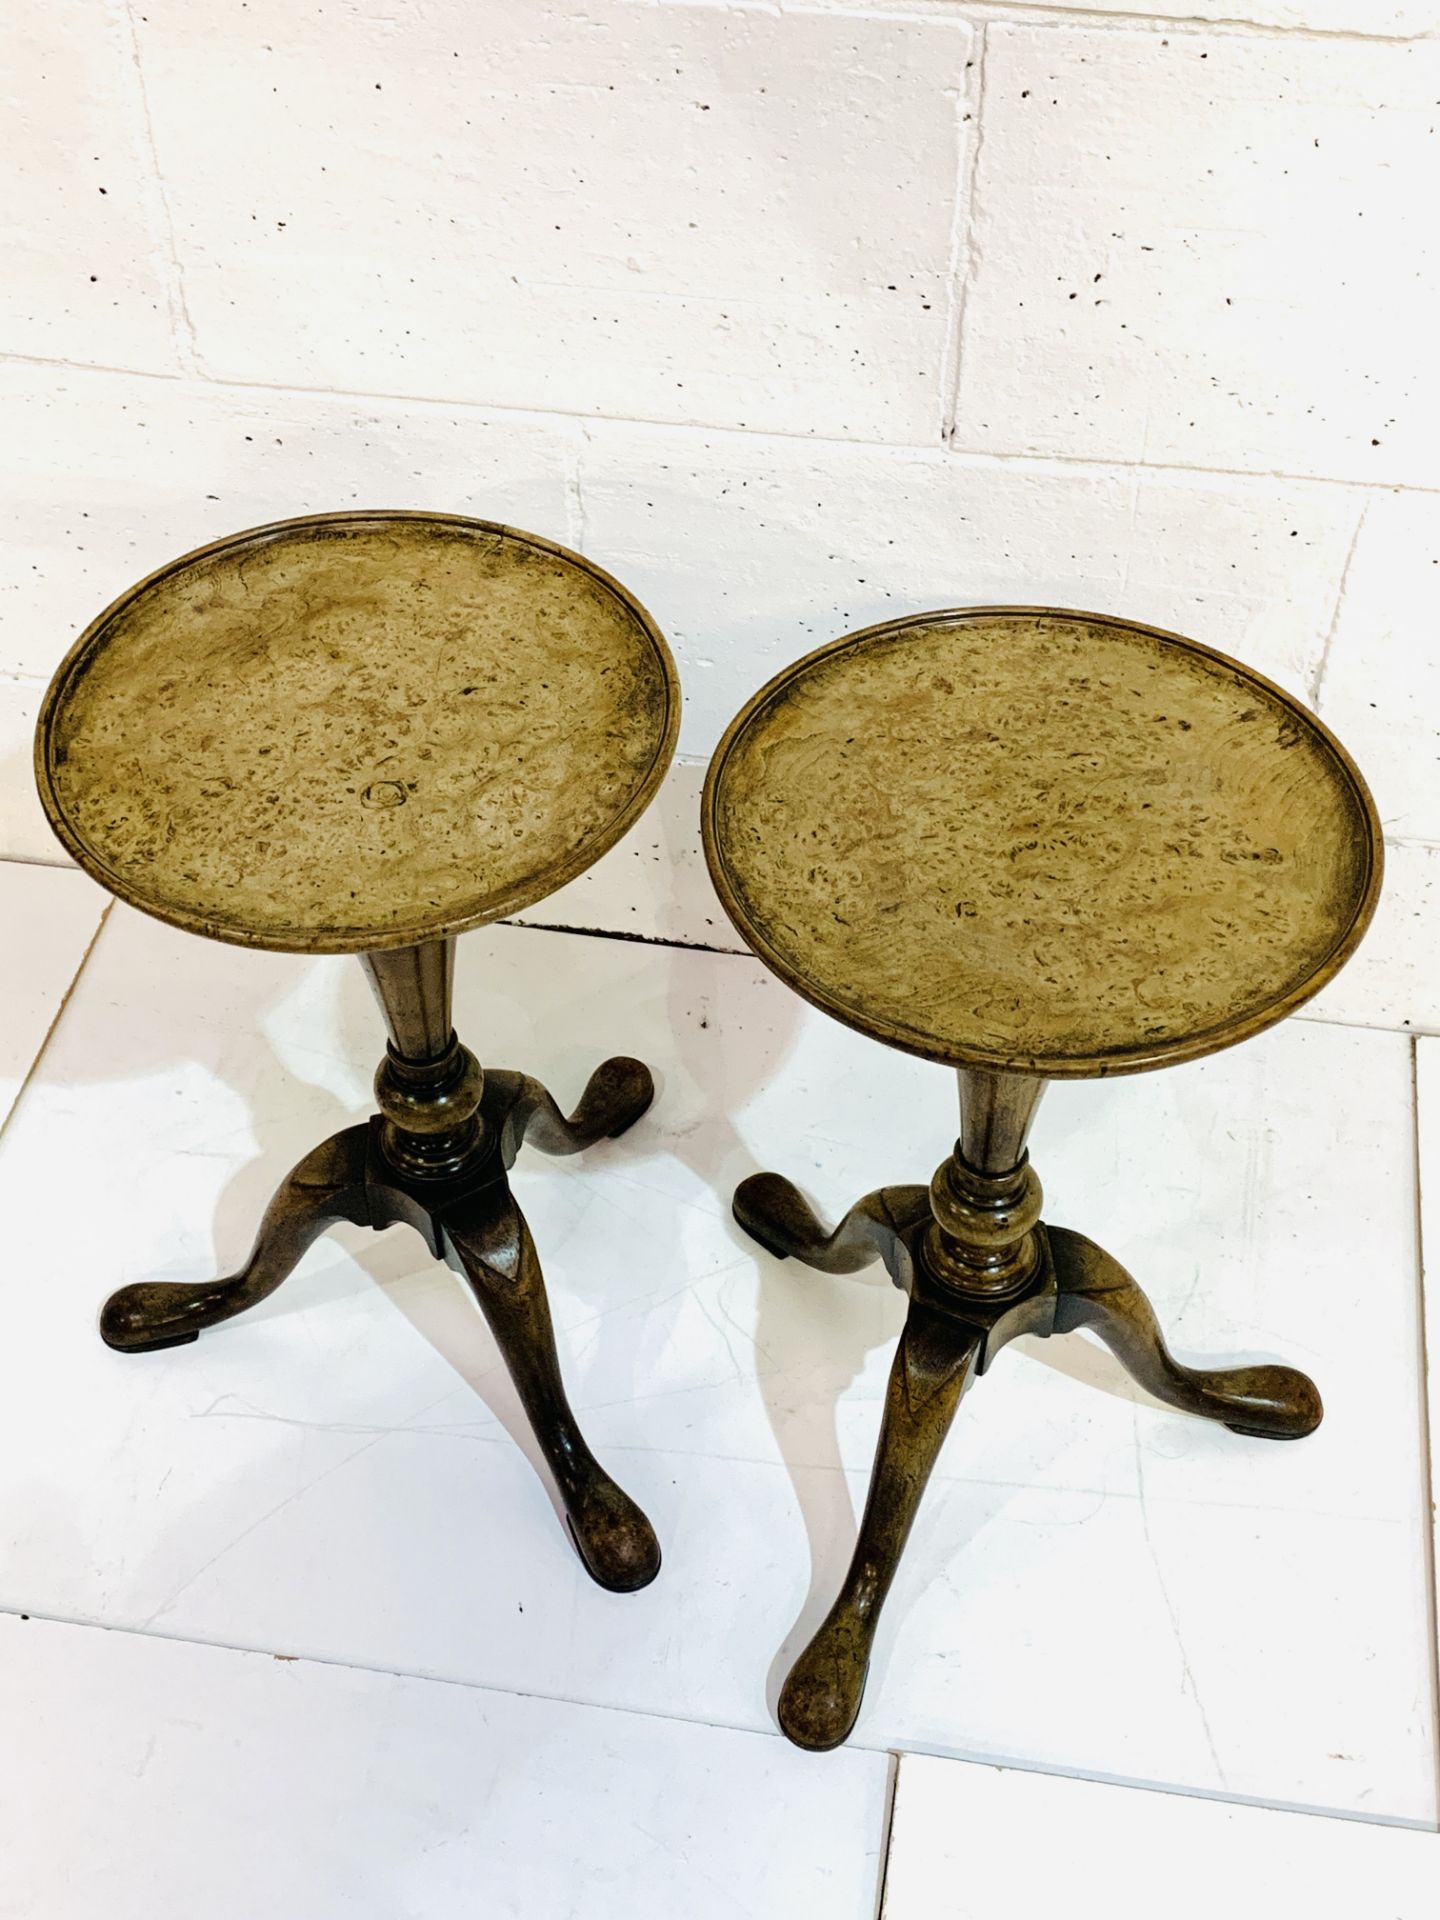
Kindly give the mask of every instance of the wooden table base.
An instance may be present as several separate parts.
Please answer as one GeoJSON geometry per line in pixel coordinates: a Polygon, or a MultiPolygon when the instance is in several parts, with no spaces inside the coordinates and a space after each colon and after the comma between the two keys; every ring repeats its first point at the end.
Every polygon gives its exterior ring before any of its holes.
{"type": "Polygon", "coordinates": [[[776,1173],[760,1173],[741,1183],[734,1196],[734,1217],[768,1251],[831,1273],[852,1272],[880,1258],[911,1302],[890,1374],[870,1488],[849,1570],[832,1609],[786,1679],[779,1705],[780,1725],[791,1742],[811,1750],[828,1750],[845,1740],[859,1712],[875,1630],[930,1473],[965,1391],[1006,1343],[1022,1334],[1048,1335],[1088,1327],[1101,1338],[1135,1380],[1157,1399],[1249,1435],[1290,1440],[1311,1433],[1322,1417],[1320,1394],[1306,1375],[1278,1364],[1207,1370],[1184,1367],[1169,1353],[1146,1295],[1118,1262],[1078,1232],[1040,1225],[1041,1190],[1023,1145],[1044,1081],[1019,1076],[961,1070],[962,1136],[929,1189],[921,1185],[888,1187],[864,1197],[828,1234],[793,1184],[776,1173]]]}
{"type": "Polygon", "coordinates": [[[527,1138],[548,1154],[566,1155],[623,1132],[646,1111],[654,1095],[651,1073],[639,1060],[607,1059],[592,1075],[574,1114],[566,1119],[542,1084],[518,1072],[484,1070],[450,1027],[453,939],[362,956],[392,1036],[375,1081],[380,1115],[332,1136],[295,1166],[270,1202],[248,1261],[235,1275],[203,1284],[140,1283],[114,1293],[101,1312],[101,1335],[111,1347],[137,1353],[182,1344],[261,1301],[277,1288],[327,1226],[342,1220],[381,1229],[400,1222],[409,1225],[470,1285],[497,1341],[560,1493],[573,1540],[590,1575],[602,1586],[621,1593],[645,1587],[660,1569],[660,1549],[647,1517],[595,1460],[580,1431],[563,1389],[544,1280],[528,1226],[510,1191],[507,1173],[527,1138]]]}

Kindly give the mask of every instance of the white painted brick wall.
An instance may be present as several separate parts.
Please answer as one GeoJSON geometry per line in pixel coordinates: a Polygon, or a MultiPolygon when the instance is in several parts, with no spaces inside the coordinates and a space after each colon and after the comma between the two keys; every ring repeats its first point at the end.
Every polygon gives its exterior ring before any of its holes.
{"type": "Polygon", "coordinates": [[[883,449],[603,424],[587,427],[579,466],[586,549],[635,589],[673,639],[687,692],[680,750],[706,756],[747,694],[788,661],[845,631],[925,606],[1026,601],[1115,611],[1180,630],[1248,659],[1298,691],[1308,691],[1319,664],[1361,505],[1353,492],[1311,484],[944,454],[943,450],[883,449]]]}
{"type": "Polygon", "coordinates": [[[1440,494],[1384,493],[1370,496],[1345,584],[1319,694],[1319,712],[1348,743],[1367,770],[1388,835],[1440,842],[1440,494]]]}
{"type": "Polygon", "coordinates": [[[681,765],[631,838],[533,918],[730,945],[698,856],[694,813],[704,759],[735,706],[795,653],[885,614],[968,600],[1041,600],[1112,610],[1178,628],[1252,661],[1318,704],[1370,771],[1394,845],[1382,920],[1331,1001],[1337,1017],[1440,1026],[1432,966],[1440,850],[1440,242],[1440,0],[1097,0],[1050,9],[1034,0],[386,0],[66,0],[13,0],[0,21],[7,259],[0,294],[0,854],[55,859],[30,795],[26,734],[45,679],[82,623],[141,572],[202,539],[263,519],[334,505],[431,505],[508,519],[583,547],[636,588],[672,636],[687,690],[681,765]]]}
{"type": "Polygon", "coordinates": [[[958,16],[929,22],[613,4],[580,8],[564,0],[386,6],[255,0],[242,12],[178,0],[147,0],[138,34],[151,115],[201,365],[222,377],[815,434],[933,442],[940,428],[970,29],[958,16]],[[244,128],[243,163],[215,129],[244,128]]]}
{"type": "Polygon", "coordinates": [[[143,105],[127,18],[96,0],[67,0],[58,8],[14,0],[0,12],[0,137],[3,141],[4,270],[0,274],[0,352],[173,372],[178,365],[158,179],[145,141],[143,105]]]}
{"type": "Polygon", "coordinates": [[[369,505],[448,510],[533,525],[564,541],[576,535],[569,514],[580,429],[563,418],[257,389],[14,364],[0,367],[0,402],[12,439],[0,477],[0,661],[10,671],[48,678],[80,628],[128,583],[193,546],[250,525],[294,514],[369,505]]]}
{"type": "Polygon", "coordinates": [[[1431,347],[1440,308],[1440,260],[1433,212],[1440,175],[1440,42],[1395,44],[1338,39],[998,26],[986,32],[983,133],[971,215],[972,271],[961,342],[958,446],[1432,485],[1440,430],[1440,363],[1431,347]]]}

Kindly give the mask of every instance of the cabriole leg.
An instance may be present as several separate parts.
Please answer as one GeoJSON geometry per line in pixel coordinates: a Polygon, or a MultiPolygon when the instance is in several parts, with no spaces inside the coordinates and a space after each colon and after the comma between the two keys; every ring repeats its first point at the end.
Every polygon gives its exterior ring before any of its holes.
{"type": "Polygon", "coordinates": [[[193,1341],[201,1330],[227,1320],[265,1299],[289,1275],[313,1241],[338,1220],[368,1224],[365,1180],[368,1127],[358,1126],[343,1131],[309,1153],[287,1176],[268,1206],[248,1260],[237,1273],[218,1280],[193,1283],[138,1283],[121,1289],[107,1300],[100,1317],[101,1336],[110,1347],[127,1352],[153,1351],[193,1341]]]}
{"type": "Polygon", "coordinates": [[[847,1737],[859,1712],[876,1627],[922,1495],[956,1411],[974,1373],[984,1337],[980,1330],[913,1299],[891,1369],[870,1487],[855,1549],[841,1591],[824,1622],[791,1670],[781,1694],[778,1715],[782,1730],[793,1743],[812,1750],[832,1749],[847,1737]]]}
{"type": "Polygon", "coordinates": [[[599,1465],[582,1436],[562,1384],[550,1310],[540,1267],[527,1224],[503,1181],[447,1211],[441,1227],[446,1260],[468,1281],[499,1345],[537,1440],[555,1478],[576,1546],[592,1578],[611,1591],[630,1592],[649,1584],[660,1568],[660,1549],[647,1517],[599,1465]]]}
{"type": "Polygon", "coordinates": [[[1089,1326],[1111,1350],[1129,1374],[1156,1398],[1183,1411],[1222,1422],[1238,1433],[1278,1439],[1302,1438],[1317,1428],[1324,1412],[1319,1392],[1308,1376],[1291,1367],[1273,1364],[1221,1369],[1197,1369],[1184,1366],[1170,1354],[1147,1297],[1120,1263],[1083,1235],[1053,1226],[1048,1231],[1057,1277],[1056,1333],[1089,1326]]]}

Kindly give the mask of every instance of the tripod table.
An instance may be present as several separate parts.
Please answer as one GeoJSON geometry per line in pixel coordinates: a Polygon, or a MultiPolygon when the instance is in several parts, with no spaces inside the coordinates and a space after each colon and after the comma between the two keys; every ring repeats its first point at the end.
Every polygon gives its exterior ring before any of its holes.
{"type": "Polygon", "coordinates": [[[455,936],[532,904],[589,866],[633,824],[661,781],[676,743],[680,693],[669,651],[649,615],[616,581],[576,553],[499,524],[442,514],[389,511],[317,515],[260,527],[205,546],[148,576],[98,616],[62,662],[43,703],[36,738],[36,778],[51,825],[80,866],[121,899],[182,929],[248,947],[311,954],[356,953],[378,998],[390,1038],[374,1084],[379,1115],[335,1135],[301,1159],[273,1197],[246,1265],[223,1280],[127,1285],[105,1303],[99,1330],[110,1347],[133,1353],[179,1345],[267,1297],[329,1224],[409,1225],[469,1283],[493,1330],[560,1492],[572,1536],[590,1576],[613,1591],[638,1589],[658,1572],[659,1550],[648,1519],[593,1458],[566,1400],[540,1265],[506,1176],[524,1140],[561,1155],[624,1132],[650,1105],[653,1079],[639,1060],[613,1057],[597,1068],[568,1120],[540,1083],[518,1072],[484,1070],[451,1027],[455,936]]]}
{"type": "Polygon", "coordinates": [[[733,721],[711,762],[702,809],[706,855],[723,905],[754,951],[781,979],[834,1018],[882,1042],[959,1071],[960,1136],[930,1184],[884,1188],[860,1200],[831,1232],[780,1173],[753,1174],[733,1195],[736,1220],[771,1253],[839,1274],[881,1259],[910,1300],[888,1387],[874,1469],[852,1562],[834,1606],[784,1683],[778,1717],[792,1742],[818,1750],[841,1743],[857,1718],[876,1625],[928,1478],[964,1391],[1014,1337],[1093,1329],[1151,1395],[1249,1436],[1296,1440],[1319,1424],[1321,1397],[1305,1375],[1276,1363],[1201,1371],[1170,1356],[1144,1293],[1117,1262],[1077,1231],[1041,1223],[1042,1191],[1025,1146],[1047,1080],[1125,1074],[1195,1059],[1263,1031],[1319,991],[1357,946],[1374,909],[1381,877],[1380,825],[1362,777],[1334,737],[1297,700],[1233,660],[1179,636],[1115,618],[1043,608],[995,607],[932,613],[878,625],[822,648],[770,680],[733,721]]]}

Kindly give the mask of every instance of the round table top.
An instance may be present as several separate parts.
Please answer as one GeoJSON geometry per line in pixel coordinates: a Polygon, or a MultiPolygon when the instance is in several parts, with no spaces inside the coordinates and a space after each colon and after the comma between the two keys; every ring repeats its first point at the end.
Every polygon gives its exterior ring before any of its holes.
{"type": "Polygon", "coordinates": [[[163,920],[225,941],[282,951],[345,952],[391,948],[460,932],[530,905],[591,864],[631,826],[659,784],[673,752],[679,717],[679,687],[665,640],[640,604],[597,566],[552,542],[499,524],[434,513],[359,512],[308,517],[257,528],[197,550],[146,578],[101,613],[71,650],[48,689],[36,734],[36,779],[53,828],[81,866],[115,894],[163,920]]]}
{"type": "Polygon", "coordinates": [[[958,609],[887,623],[837,641],[784,670],[752,699],[729,728],[711,764],[702,811],[707,858],[725,908],[760,958],[802,995],[858,1031],[940,1063],[1063,1078],[1130,1072],[1200,1056],[1264,1029],[1320,989],[1359,942],[1378,898],[1382,861],[1379,822],[1363,779],[1337,740],[1291,696],[1233,660],[1176,635],[1102,616],[1047,608],[958,609]]]}

